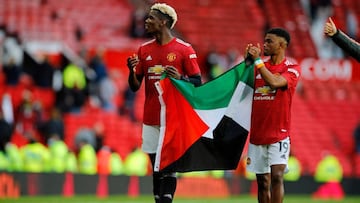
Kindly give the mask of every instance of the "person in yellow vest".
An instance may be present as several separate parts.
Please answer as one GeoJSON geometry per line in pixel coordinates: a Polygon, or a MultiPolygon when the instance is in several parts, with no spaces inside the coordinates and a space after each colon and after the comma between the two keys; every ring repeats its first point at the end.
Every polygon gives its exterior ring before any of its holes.
{"type": "Polygon", "coordinates": [[[78,165],[79,173],[84,174],[92,175],[97,173],[97,159],[96,152],[93,146],[89,144],[86,140],[81,140],[79,143],[78,163],[78,165]]]}
{"type": "Polygon", "coordinates": [[[301,164],[297,158],[293,155],[290,155],[288,162],[287,168],[287,172],[284,175],[284,180],[287,181],[298,181],[301,176],[302,170],[301,164]]]}
{"type": "Polygon", "coordinates": [[[110,161],[111,174],[114,175],[120,175],[124,173],[124,169],[123,162],[121,157],[117,152],[113,151],[111,154],[110,161]]]}
{"type": "Polygon", "coordinates": [[[59,97],[60,102],[61,110],[66,112],[71,111],[79,111],[81,107],[82,107],[86,99],[86,92],[87,84],[86,79],[87,81],[86,75],[84,70],[81,66],[81,61],[77,61],[69,64],[64,68],[63,73],[63,87],[62,92],[63,96],[59,97]]]}
{"type": "Polygon", "coordinates": [[[209,172],[209,173],[211,177],[219,179],[224,178],[225,175],[225,171],[223,170],[212,170],[210,171],[209,172]]]}
{"type": "Polygon", "coordinates": [[[69,150],[67,154],[65,163],[66,165],[65,171],[68,172],[73,173],[77,173],[78,171],[78,165],[76,156],[74,152],[69,150]]]}
{"type": "Polygon", "coordinates": [[[65,87],[69,89],[73,89],[76,88],[81,90],[85,88],[86,86],[86,78],[84,70],[79,66],[73,63],[69,63],[64,69],[63,74],[63,82],[65,87]]]}
{"type": "Polygon", "coordinates": [[[193,171],[189,172],[179,173],[176,175],[179,177],[198,177],[202,178],[205,177],[209,177],[210,175],[210,171],[193,171]]]}
{"type": "Polygon", "coordinates": [[[2,151],[0,151],[0,172],[2,171],[6,171],[8,170],[8,166],[9,166],[8,160],[4,152],[2,151]]]}
{"type": "Polygon", "coordinates": [[[9,143],[6,144],[5,149],[6,155],[9,162],[8,171],[11,172],[19,172],[23,171],[23,162],[21,154],[19,148],[14,144],[9,142],[9,143]]]}
{"type": "Polygon", "coordinates": [[[314,178],[316,182],[323,183],[318,189],[318,190],[313,193],[313,198],[328,199],[328,198],[339,199],[344,199],[344,192],[342,188],[341,183],[343,176],[343,170],[342,166],[337,157],[333,155],[328,152],[325,152],[322,159],[317,165],[315,173],[314,178]]]}
{"type": "Polygon", "coordinates": [[[149,159],[146,153],[139,149],[135,149],[134,151],[129,154],[126,158],[124,162],[124,173],[129,176],[144,176],[146,175],[148,171],[147,172],[149,161],[149,159]]]}
{"type": "Polygon", "coordinates": [[[49,166],[50,154],[46,146],[39,142],[35,139],[34,138],[30,138],[29,143],[21,147],[20,151],[22,156],[24,167],[24,171],[27,172],[39,173],[44,172],[49,172],[49,166]]]}
{"type": "Polygon", "coordinates": [[[182,173],[176,174],[180,177],[196,177],[203,178],[207,177],[218,178],[223,178],[225,174],[225,171],[223,170],[209,170],[207,171],[195,171],[182,173]]]}
{"type": "Polygon", "coordinates": [[[56,134],[52,134],[49,139],[48,142],[48,148],[50,152],[50,158],[51,156],[50,163],[50,171],[53,172],[57,173],[61,173],[65,172],[66,168],[66,161],[68,153],[68,147],[65,143],[65,142],[60,139],[60,135],[56,134]]]}

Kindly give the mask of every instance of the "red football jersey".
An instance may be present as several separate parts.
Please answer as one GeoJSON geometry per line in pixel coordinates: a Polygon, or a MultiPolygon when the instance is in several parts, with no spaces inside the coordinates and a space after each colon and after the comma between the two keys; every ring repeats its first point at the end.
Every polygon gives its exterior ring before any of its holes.
{"type": "Polygon", "coordinates": [[[149,41],[140,46],[138,52],[138,56],[140,61],[136,68],[136,74],[144,75],[145,85],[145,97],[144,110],[143,123],[149,125],[160,125],[160,105],[157,91],[154,83],[160,80],[162,74],[166,66],[172,66],[178,69],[180,74],[188,76],[192,76],[200,73],[200,69],[197,60],[197,56],[191,45],[175,37],[172,41],[165,45],[160,45],[154,40],[149,41]]]}
{"type": "Polygon", "coordinates": [[[269,85],[265,84],[265,82],[262,78],[259,72],[255,71],[255,83],[253,101],[250,136],[250,143],[258,145],[263,145],[275,143],[282,140],[290,135],[291,111],[292,98],[301,73],[300,66],[292,63],[285,58],[279,65],[272,65],[268,62],[265,62],[265,65],[268,70],[274,74],[281,74],[287,81],[287,87],[275,89],[271,89],[269,85]]]}

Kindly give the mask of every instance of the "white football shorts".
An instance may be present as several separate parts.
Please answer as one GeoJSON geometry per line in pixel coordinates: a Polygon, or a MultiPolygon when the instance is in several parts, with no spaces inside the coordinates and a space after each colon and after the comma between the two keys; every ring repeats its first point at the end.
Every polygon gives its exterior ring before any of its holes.
{"type": "Polygon", "coordinates": [[[156,153],[158,145],[159,138],[160,132],[160,126],[156,126],[148,125],[143,124],[142,131],[142,145],[141,147],[143,152],[150,154],[156,153]]]}
{"type": "MultiPolygon", "coordinates": [[[[249,143],[248,151],[247,164],[247,170],[248,170],[257,174],[261,174],[270,173],[270,166],[274,165],[283,164],[287,165],[289,157],[290,151],[290,141],[289,136],[283,140],[269,145],[256,145],[249,143]]],[[[285,171],[287,173],[287,166],[285,171]]]]}

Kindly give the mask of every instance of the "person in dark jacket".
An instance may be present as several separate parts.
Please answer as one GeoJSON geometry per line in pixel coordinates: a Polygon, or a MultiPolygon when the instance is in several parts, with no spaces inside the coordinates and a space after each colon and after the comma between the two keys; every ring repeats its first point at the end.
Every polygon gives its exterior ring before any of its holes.
{"type": "Polygon", "coordinates": [[[325,24],[324,29],[324,34],[328,36],[342,49],[347,53],[354,58],[359,62],[360,62],[360,43],[351,38],[343,32],[337,28],[335,24],[332,20],[330,16],[328,20],[325,24]]]}
{"type": "Polygon", "coordinates": [[[0,111],[0,152],[5,152],[5,148],[8,142],[10,142],[13,131],[13,126],[9,123],[8,123],[4,117],[3,112],[0,111]]]}

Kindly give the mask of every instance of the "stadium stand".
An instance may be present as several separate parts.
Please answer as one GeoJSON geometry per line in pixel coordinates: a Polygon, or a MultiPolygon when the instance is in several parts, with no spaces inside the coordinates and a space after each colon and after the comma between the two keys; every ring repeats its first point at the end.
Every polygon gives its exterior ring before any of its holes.
{"type": "Polygon", "coordinates": [[[1,0],[0,10],[3,23],[5,23],[10,30],[19,32],[22,40],[27,41],[33,40],[44,41],[64,41],[71,49],[78,50],[80,40],[82,46],[93,47],[97,47],[101,42],[101,46],[117,48],[121,49],[132,48],[134,43],[127,37],[127,31],[130,21],[130,6],[127,1],[109,0],[105,1],[97,0],[86,1],[86,0],[73,1],[69,0],[62,1],[50,0],[43,1],[39,0],[30,1],[24,0],[11,1],[7,0],[1,0]],[[75,33],[77,28],[81,23],[81,32],[83,32],[83,38],[78,41],[75,33]]]}
{"type": "Polygon", "coordinates": [[[171,1],[165,1],[177,8],[180,20],[177,25],[177,28],[186,39],[194,45],[195,49],[199,52],[206,52],[211,46],[215,46],[220,52],[224,52],[233,47],[243,49],[246,45],[247,42],[257,42],[260,37],[261,40],[265,23],[264,17],[260,9],[257,5],[256,1],[234,1],[230,0],[218,1],[196,1],[186,0],[181,2],[173,0],[171,1]],[[254,16],[258,16],[255,19],[254,16]]]}
{"type": "MultiPolygon", "coordinates": [[[[134,52],[145,39],[133,39],[128,36],[132,6],[127,0],[49,0],[45,1],[41,0],[0,0],[0,23],[7,26],[10,31],[17,31],[25,44],[34,42],[45,43],[52,47],[54,42],[59,42],[77,54],[84,46],[90,50],[101,46],[107,49],[105,60],[109,68],[119,74],[115,82],[121,91],[126,85],[126,73],[125,58],[134,52]],[[76,31],[80,25],[82,36],[77,38],[76,31]]],[[[199,55],[199,60],[203,60],[210,47],[215,46],[220,52],[224,52],[235,47],[241,51],[248,42],[255,43],[262,41],[264,30],[268,27],[281,26],[286,28],[291,32],[292,40],[288,55],[298,60],[309,57],[314,58],[318,57],[314,43],[310,35],[310,27],[308,18],[299,1],[266,0],[262,1],[250,0],[239,1],[227,0],[218,1],[212,0],[203,1],[185,0],[181,1],[171,0],[164,0],[169,4],[175,7],[180,19],[176,27],[176,33],[194,46],[199,55]]],[[[360,81],[337,81],[301,80],[302,90],[296,93],[293,106],[293,125],[292,146],[295,154],[301,162],[304,168],[303,173],[313,175],[316,165],[324,151],[329,151],[338,156],[344,168],[344,176],[355,176],[360,177],[360,156],[354,154],[354,144],[352,132],[360,118],[360,81]]],[[[108,112],[86,105],[80,114],[69,113],[64,115],[65,127],[65,140],[68,145],[73,148],[73,138],[79,126],[90,126],[99,121],[104,121],[106,136],[104,142],[118,152],[123,158],[135,147],[140,144],[141,125],[130,121],[126,116],[122,116],[114,112],[108,112]]],[[[1,97],[6,93],[10,93],[14,107],[19,105],[22,90],[29,89],[33,92],[34,97],[41,99],[45,107],[50,109],[54,102],[54,92],[34,86],[28,78],[24,77],[17,86],[7,86],[4,82],[4,75],[0,72],[0,93],[1,97]]],[[[347,7],[360,12],[360,2],[356,0],[343,0],[333,4],[337,22],[340,28],[345,28],[345,14],[347,7]]],[[[141,121],[144,96],[142,90],[137,96],[136,105],[136,117],[141,121]]],[[[51,53],[52,62],[59,67],[62,48],[51,53]]],[[[118,105],[124,102],[120,96],[115,99],[118,105]]],[[[360,23],[360,15],[357,11],[357,18],[360,23]]],[[[203,65],[203,61],[198,62],[203,65]]]]}

